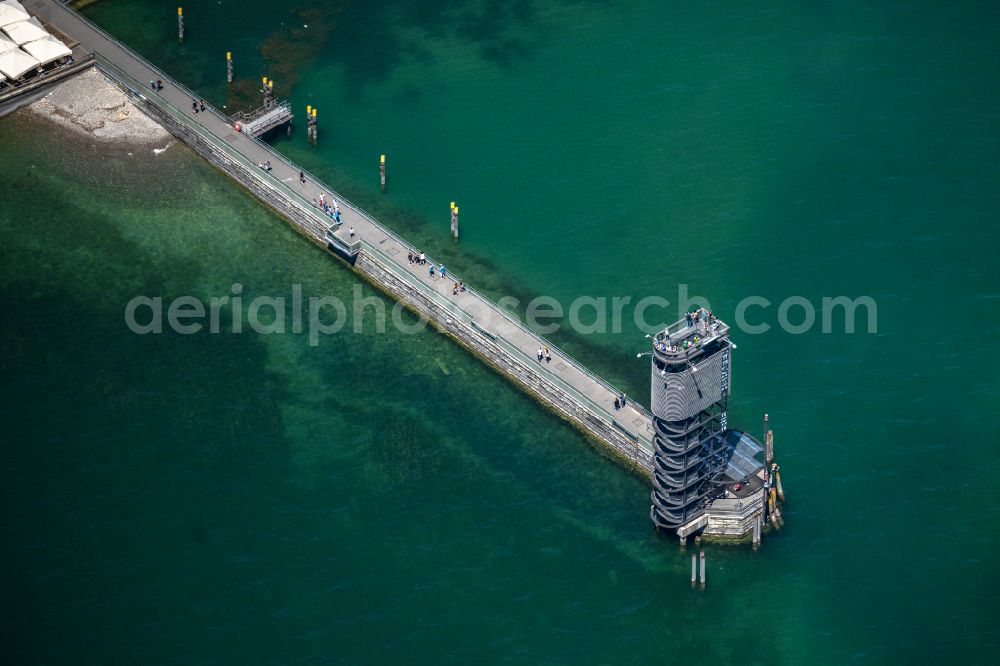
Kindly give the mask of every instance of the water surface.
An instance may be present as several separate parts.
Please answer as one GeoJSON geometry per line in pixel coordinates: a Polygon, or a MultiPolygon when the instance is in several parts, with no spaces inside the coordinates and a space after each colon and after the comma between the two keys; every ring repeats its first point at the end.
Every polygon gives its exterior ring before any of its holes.
{"type": "MultiPolygon", "coordinates": [[[[320,7],[326,34],[299,39],[301,53],[282,65],[282,36],[312,4],[209,4],[186,7],[186,42],[174,43],[173,7],[104,0],[87,14],[217,103],[226,103],[224,50],[233,50],[241,77],[282,70],[295,81],[279,95],[321,109],[321,145],[309,149],[302,131],[274,144],[494,294],[674,296],[682,282],[728,320],[741,297],[760,294],[775,304],[758,316],[774,328],[764,335],[737,334],[731,421],[757,432],[761,412],[771,412],[788,498],[786,527],[759,550],[710,548],[708,590],[689,589],[687,556],[649,529],[647,484],[593,451],[582,437],[441,336],[339,335],[312,349],[303,335],[134,336],[123,326],[122,307],[135,293],[223,295],[238,281],[252,295],[283,295],[298,281],[307,294],[351,295],[356,278],[180,146],[160,155],[91,148],[17,115],[0,120],[4,159],[19,165],[1,211],[3,326],[6,580],[10,608],[5,650],[19,661],[121,660],[176,661],[664,662],[679,657],[743,663],[988,661],[998,642],[987,593],[996,586],[998,396],[996,226],[998,194],[996,11],[991,5],[791,4],[666,9],[653,2],[393,3],[320,7]],[[870,295],[878,302],[878,334],[788,334],[776,327],[776,304],[793,294],[809,298],[870,295]],[[448,241],[447,202],[461,204],[463,237],[457,248],[448,241]],[[389,155],[390,192],[378,194],[377,159],[389,155]]],[[[572,350],[639,397],[647,390],[641,332],[629,323],[622,334],[569,339],[572,350]]]]}

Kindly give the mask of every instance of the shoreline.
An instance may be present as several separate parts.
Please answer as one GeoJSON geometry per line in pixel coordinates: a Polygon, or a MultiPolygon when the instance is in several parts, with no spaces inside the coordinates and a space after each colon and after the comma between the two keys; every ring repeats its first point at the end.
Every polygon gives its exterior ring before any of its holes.
{"type": "Polygon", "coordinates": [[[34,116],[44,119],[76,134],[102,142],[149,147],[161,147],[174,140],[170,132],[133,103],[129,96],[109,78],[94,67],[92,67],[60,83],[41,98],[27,105],[26,109],[34,116]]]}

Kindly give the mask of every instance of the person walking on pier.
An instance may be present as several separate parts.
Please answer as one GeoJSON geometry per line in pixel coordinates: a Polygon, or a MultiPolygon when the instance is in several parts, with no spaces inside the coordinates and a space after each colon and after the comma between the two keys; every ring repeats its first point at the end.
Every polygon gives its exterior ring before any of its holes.
{"type": "Polygon", "coordinates": [[[616,411],[620,410],[621,406],[620,401],[618,397],[617,396],[614,400],[614,407],[615,411],[616,411]]]}
{"type": "Polygon", "coordinates": [[[411,265],[415,264],[414,263],[414,254],[412,250],[408,252],[408,263],[411,265]]]}
{"type": "Polygon", "coordinates": [[[162,80],[157,79],[159,80],[156,80],[156,89],[158,92],[163,90],[163,87],[162,80]]]}
{"type": "Polygon", "coordinates": [[[199,104],[200,110],[201,112],[205,112],[206,108],[206,105],[204,100],[202,99],[199,104]]]}
{"type": "Polygon", "coordinates": [[[546,363],[550,363],[551,361],[551,354],[549,348],[546,346],[544,350],[544,355],[546,363]]]}
{"type": "Polygon", "coordinates": [[[536,355],[537,355],[537,359],[540,364],[543,360],[544,354],[543,350],[540,346],[539,348],[536,355]]]}
{"type": "Polygon", "coordinates": [[[300,171],[299,176],[299,178],[300,184],[304,186],[306,183],[306,179],[303,171],[300,171]]]}
{"type": "Polygon", "coordinates": [[[444,264],[443,263],[439,266],[439,270],[441,279],[445,279],[446,277],[446,269],[444,264]]]}
{"type": "Polygon", "coordinates": [[[352,226],[350,227],[349,228],[349,235],[352,241],[355,235],[355,230],[353,226],[352,226]]]}
{"type": "Polygon", "coordinates": [[[195,114],[197,114],[198,113],[197,100],[193,99],[192,100],[192,109],[195,114]]]}
{"type": "Polygon", "coordinates": [[[155,91],[157,89],[155,81],[151,80],[150,83],[151,89],[155,91]]]}
{"type": "Polygon", "coordinates": [[[432,263],[429,267],[429,276],[430,278],[434,278],[435,273],[435,269],[433,264],[432,263]]]}

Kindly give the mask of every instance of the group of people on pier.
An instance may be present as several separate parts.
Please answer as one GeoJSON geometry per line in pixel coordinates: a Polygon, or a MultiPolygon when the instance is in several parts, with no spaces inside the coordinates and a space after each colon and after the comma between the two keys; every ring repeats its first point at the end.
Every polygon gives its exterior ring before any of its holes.
{"type": "Polygon", "coordinates": [[[332,219],[333,219],[335,224],[342,224],[340,207],[336,200],[332,200],[332,205],[326,201],[324,192],[321,192],[318,197],[313,199],[312,204],[319,208],[332,219]]]}
{"type": "MultiPolygon", "coordinates": [[[[409,265],[426,265],[428,262],[425,254],[417,250],[410,250],[407,257],[409,265]]],[[[466,291],[463,279],[453,283],[452,290],[453,295],[457,295],[462,292],[466,291]]],[[[447,278],[447,270],[444,264],[440,264],[436,271],[442,280],[447,278]]],[[[428,269],[428,274],[429,278],[435,278],[435,268],[432,263],[428,269]]]]}

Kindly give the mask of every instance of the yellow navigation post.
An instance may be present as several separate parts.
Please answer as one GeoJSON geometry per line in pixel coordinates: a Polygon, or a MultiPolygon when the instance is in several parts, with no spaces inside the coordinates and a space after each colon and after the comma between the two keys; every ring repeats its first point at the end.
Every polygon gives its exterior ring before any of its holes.
{"type": "Polygon", "coordinates": [[[227,83],[232,83],[233,79],[233,62],[231,52],[227,51],[226,55],[227,61],[227,83]]]}
{"type": "Polygon", "coordinates": [[[262,88],[260,92],[263,96],[263,104],[265,108],[270,108],[273,103],[273,88],[274,84],[273,80],[269,80],[267,76],[262,76],[262,88]]]}
{"type": "Polygon", "coordinates": [[[178,23],[178,33],[179,41],[183,42],[184,34],[184,21],[182,7],[177,7],[178,23]]]}
{"type": "Polygon", "coordinates": [[[380,157],[380,176],[381,192],[384,193],[386,189],[386,159],[383,153],[380,157]]]}
{"type": "Polygon", "coordinates": [[[451,233],[454,239],[458,240],[459,236],[458,223],[458,215],[459,211],[458,207],[453,200],[451,203],[451,233]]]}

